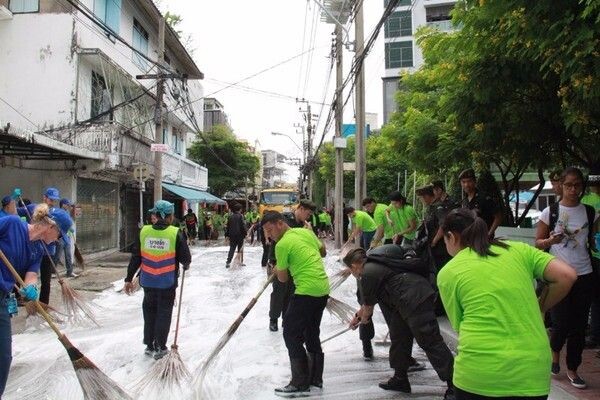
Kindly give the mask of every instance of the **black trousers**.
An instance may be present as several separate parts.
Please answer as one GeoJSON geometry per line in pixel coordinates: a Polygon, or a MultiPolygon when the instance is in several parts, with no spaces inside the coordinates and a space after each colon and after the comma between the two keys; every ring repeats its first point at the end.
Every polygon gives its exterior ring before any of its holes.
{"type": "MultiPolygon", "coordinates": [[[[269,319],[276,320],[281,316],[283,317],[288,308],[290,299],[294,292],[295,288],[291,277],[289,277],[288,281],[284,283],[275,278],[272,284],[272,292],[270,298],[269,319]]],[[[267,268],[267,275],[271,274],[270,268],[267,268]]]]}
{"type": "Polygon", "coordinates": [[[40,268],[40,279],[41,285],[40,290],[39,301],[46,304],[49,304],[50,291],[51,287],[51,278],[53,270],[52,266],[52,262],[51,258],[46,255],[42,257],[40,268]]]}
{"type": "Polygon", "coordinates": [[[244,241],[244,237],[236,238],[229,237],[230,242],[230,246],[228,255],[226,263],[229,264],[233,258],[233,256],[236,250],[236,247],[238,252],[241,251],[244,241]]]}
{"type": "Polygon", "coordinates": [[[387,304],[379,303],[389,327],[391,344],[389,355],[390,367],[394,369],[397,375],[405,375],[412,360],[411,354],[413,341],[413,336],[417,343],[425,352],[430,362],[442,381],[448,381],[452,379],[453,373],[453,355],[445,343],[440,333],[433,306],[432,301],[425,301],[415,309],[411,315],[403,316],[397,308],[387,304]]]}
{"type": "Polygon", "coordinates": [[[283,335],[290,359],[306,358],[306,350],[310,353],[322,353],[320,341],[320,325],[323,312],[327,302],[328,296],[316,297],[293,294],[283,320],[283,335]]]}
{"type": "Polygon", "coordinates": [[[264,241],[262,241],[263,252],[261,261],[261,265],[262,267],[266,267],[267,266],[271,247],[269,243],[267,243],[264,241]]]}
{"type": "Polygon", "coordinates": [[[455,394],[456,400],[545,400],[549,397],[547,395],[543,396],[536,396],[530,397],[520,396],[498,397],[491,397],[479,395],[468,392],[462,390],[455,386],[455,394]]]}
{"type": "Polygon", "coordinates": [[[582,361],[582,354],[585,343],[585,335],[591,303],[594,295],[595,283],[593,273],[579,276],[566,297],[551,309],[552,327],[553,327],[550,340],[551,348],[553,352],[560,352],[566,341],[567,347],[566,361],[568,370],[576,371],[582,361]]]}
{"type": "Polygon", "coordinates": [[[143,343],[149,346],[153,346],[157,349],[166,348],[166,344],[170,328],[176,292],[176,288],[163,289],[144,288],[143,310],[144,322],[144,336],[143,343]]]}

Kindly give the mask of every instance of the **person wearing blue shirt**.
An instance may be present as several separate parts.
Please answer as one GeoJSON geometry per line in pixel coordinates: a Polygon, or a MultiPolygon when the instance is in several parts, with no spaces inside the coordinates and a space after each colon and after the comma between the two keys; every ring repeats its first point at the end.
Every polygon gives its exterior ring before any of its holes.
{"type": "MultiPolygon", "coordinates": [[[[46,244],[47,254],[44,254],[40,268],[40,279],[41,285],[39,301],[45,304],[49,304],[51,284],[51,278],[54,271],[52,258],[56,252],[56,241],[46,244]]],[[[48,206],[51,212],[57,208],[57,202],[61,199],[58,189],[49,186],[44,193],[42,202],[48,206]]],[[[17,210],[19,216],[24,217],[29,221],[37,205],[32,203],[24,207],[19,207],[17,210]]],[[[67,247],[68,245],[69,247],[68,236],[64,234],[63,239],[67,247]]]]}
{"type": "Polygon", "coordinates": [[[16,207],[16,203],[13,197],[11,196],[6,196],[2,198],[1,204],[2,208],[0,210],[0,218],[11,215],[15,215],[17,214],[16,207]]]}
{"type": "MultiPolygon", "coordinates": [[[[42,257],[44,254],[43,243],[51,243],[66,235],[72,223],[70,216],[63,210],[57,209],[51,210],[45,205],[40,205],[34,213],[31,225],[23,221],[17,216],[7,216],[0,219],[0,250],[20,275],[24,275],[25,287],[20,289],[20,293],[28,300],[38,300],[38,290],[36,285],[42,257]]],[[[11,272],[1,259],[0,262],[0,399],[5,388],[12,359],[12,345],[10,316],[8,310],[8,300],[10,293],[15,285],[15,280],[11,272]]]]}

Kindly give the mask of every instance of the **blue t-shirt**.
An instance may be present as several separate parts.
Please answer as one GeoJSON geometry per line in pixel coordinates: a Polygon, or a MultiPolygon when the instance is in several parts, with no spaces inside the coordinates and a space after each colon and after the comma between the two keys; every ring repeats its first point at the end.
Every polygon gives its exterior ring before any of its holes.
{"type": "MultiPolygon", "coordinates": [[[[29,236],[27,223],[23,221],[17,216],[8,216],[0,219],[0,248],[16,270],[21,274],[28,272],[39,272],[40,265],[44,250],[41,241],[30,241],[29,236]]],[[[14,286],[15,280],[7,266],[0,259],[0,291],[10,292],[14,286]]]]}
{"type": "Polygon", "coordinates": [[[10,215],[12,215],[8,213],[1,209],[0,210],[0,218],[2,218],[10,215]]]}

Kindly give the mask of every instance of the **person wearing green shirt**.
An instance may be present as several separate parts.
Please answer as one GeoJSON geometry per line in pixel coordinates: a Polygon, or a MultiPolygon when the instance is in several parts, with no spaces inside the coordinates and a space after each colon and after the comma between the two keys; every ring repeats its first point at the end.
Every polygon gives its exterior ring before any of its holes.
{"type": "Polygon", "coordinates": [[[356,237],[360,236],[360,246],[365,249],[370,248],[372,240],[377,230],[377,225],[371,216],[366,211],[356,210],[352,207],[345,207],[344,212],[352,222],[352,232],[349,238],[348,242],[352,242],[356,237]]]}
{"type": "Polygon", "coordinates": [[[388,209],[388,205],[378,203],[372,198],[369,197],[362,200],[363,207],[369,214],[373,215],[373,219],[377,225],[377,229],[374,237],[371,243],[371,247],[375,247],[380,244],[382,237],[384,240],[384,244],[391,244],[394,233],[393,229],[386,216],[386,210],[388,209]]]}
{"type": "Polygon", "coordinates": [[[401,244],[404,239],[410,242],[415,239],[417,226],[417,216],[413,207],[407,203],[406,199],[399,191],[395,191],[390,194],[391,204],[386,211],[386,216],[389,224],[392,226],[393,232],[392,242],[396,244],[401,244]]]}
{"type": "Polygon", "coordinates": [[[443,221],[444,240],[449,254],[453,257],[438,274],[437,282],[442,300],[452,327],[458,332],[458,354],[455,359],[453,380],[456,400],[487,399],[546,399],[550,389],[551,355],[549,341],[542,318],[544,312],[559,302],[570,290],[577,277],[573,268],[559,259],[526,244],[517,242],[490,240],[486,222],[468,209],[457,209],[450,212],[443,221]],[[546,281],[549,285],[538,301],[532,281],[537,278],[546,281]]]}
{"type": "Polygon", "coordinates": [[[275,246],[276,266],[275,273],[279,281],[286,282],[290,276],[294,279],[295,289],[288,306],[283,323],[283,335],[290,359],[292,378],[288,385],[275,389],[275,394],[284,397],[306,396],[310,390],[310,386],[323,387],[323,376],[324,357],[319,339],[321,318],[326,305],[329,293],[329,282],[322,259],[326,254],[325,246],[319,240],[312,231],[304,228],[290,228],[285,221],[283,214],[276,212],[267,212],[263,218],[263,225],[266,235],[277,242],[275,246]]]}

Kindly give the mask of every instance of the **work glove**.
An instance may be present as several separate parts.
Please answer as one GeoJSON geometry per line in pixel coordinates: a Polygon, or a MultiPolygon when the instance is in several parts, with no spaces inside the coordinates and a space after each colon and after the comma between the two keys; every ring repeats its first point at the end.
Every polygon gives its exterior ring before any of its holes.
{"type": "Polygon", "coordinates": [[[14,198],[18,198],[21,197],[22,193],[21,189],[19,188],[15,188],[13,191],[12,197],[14,198]]]}
{"type": "Polygon", "coordinates": [[[183,270],[185,271],[189,270],[190,266],[189,264],[184,264],[183,266],[183,270]]]}
{"type": "Polygon", "coordinates": [[[39,292],[37,286],[33,284],[30,284],[25,286],[19,290],[19,293],[28,300],[33,301],[37,300],[39,295],[39,292]]]}

